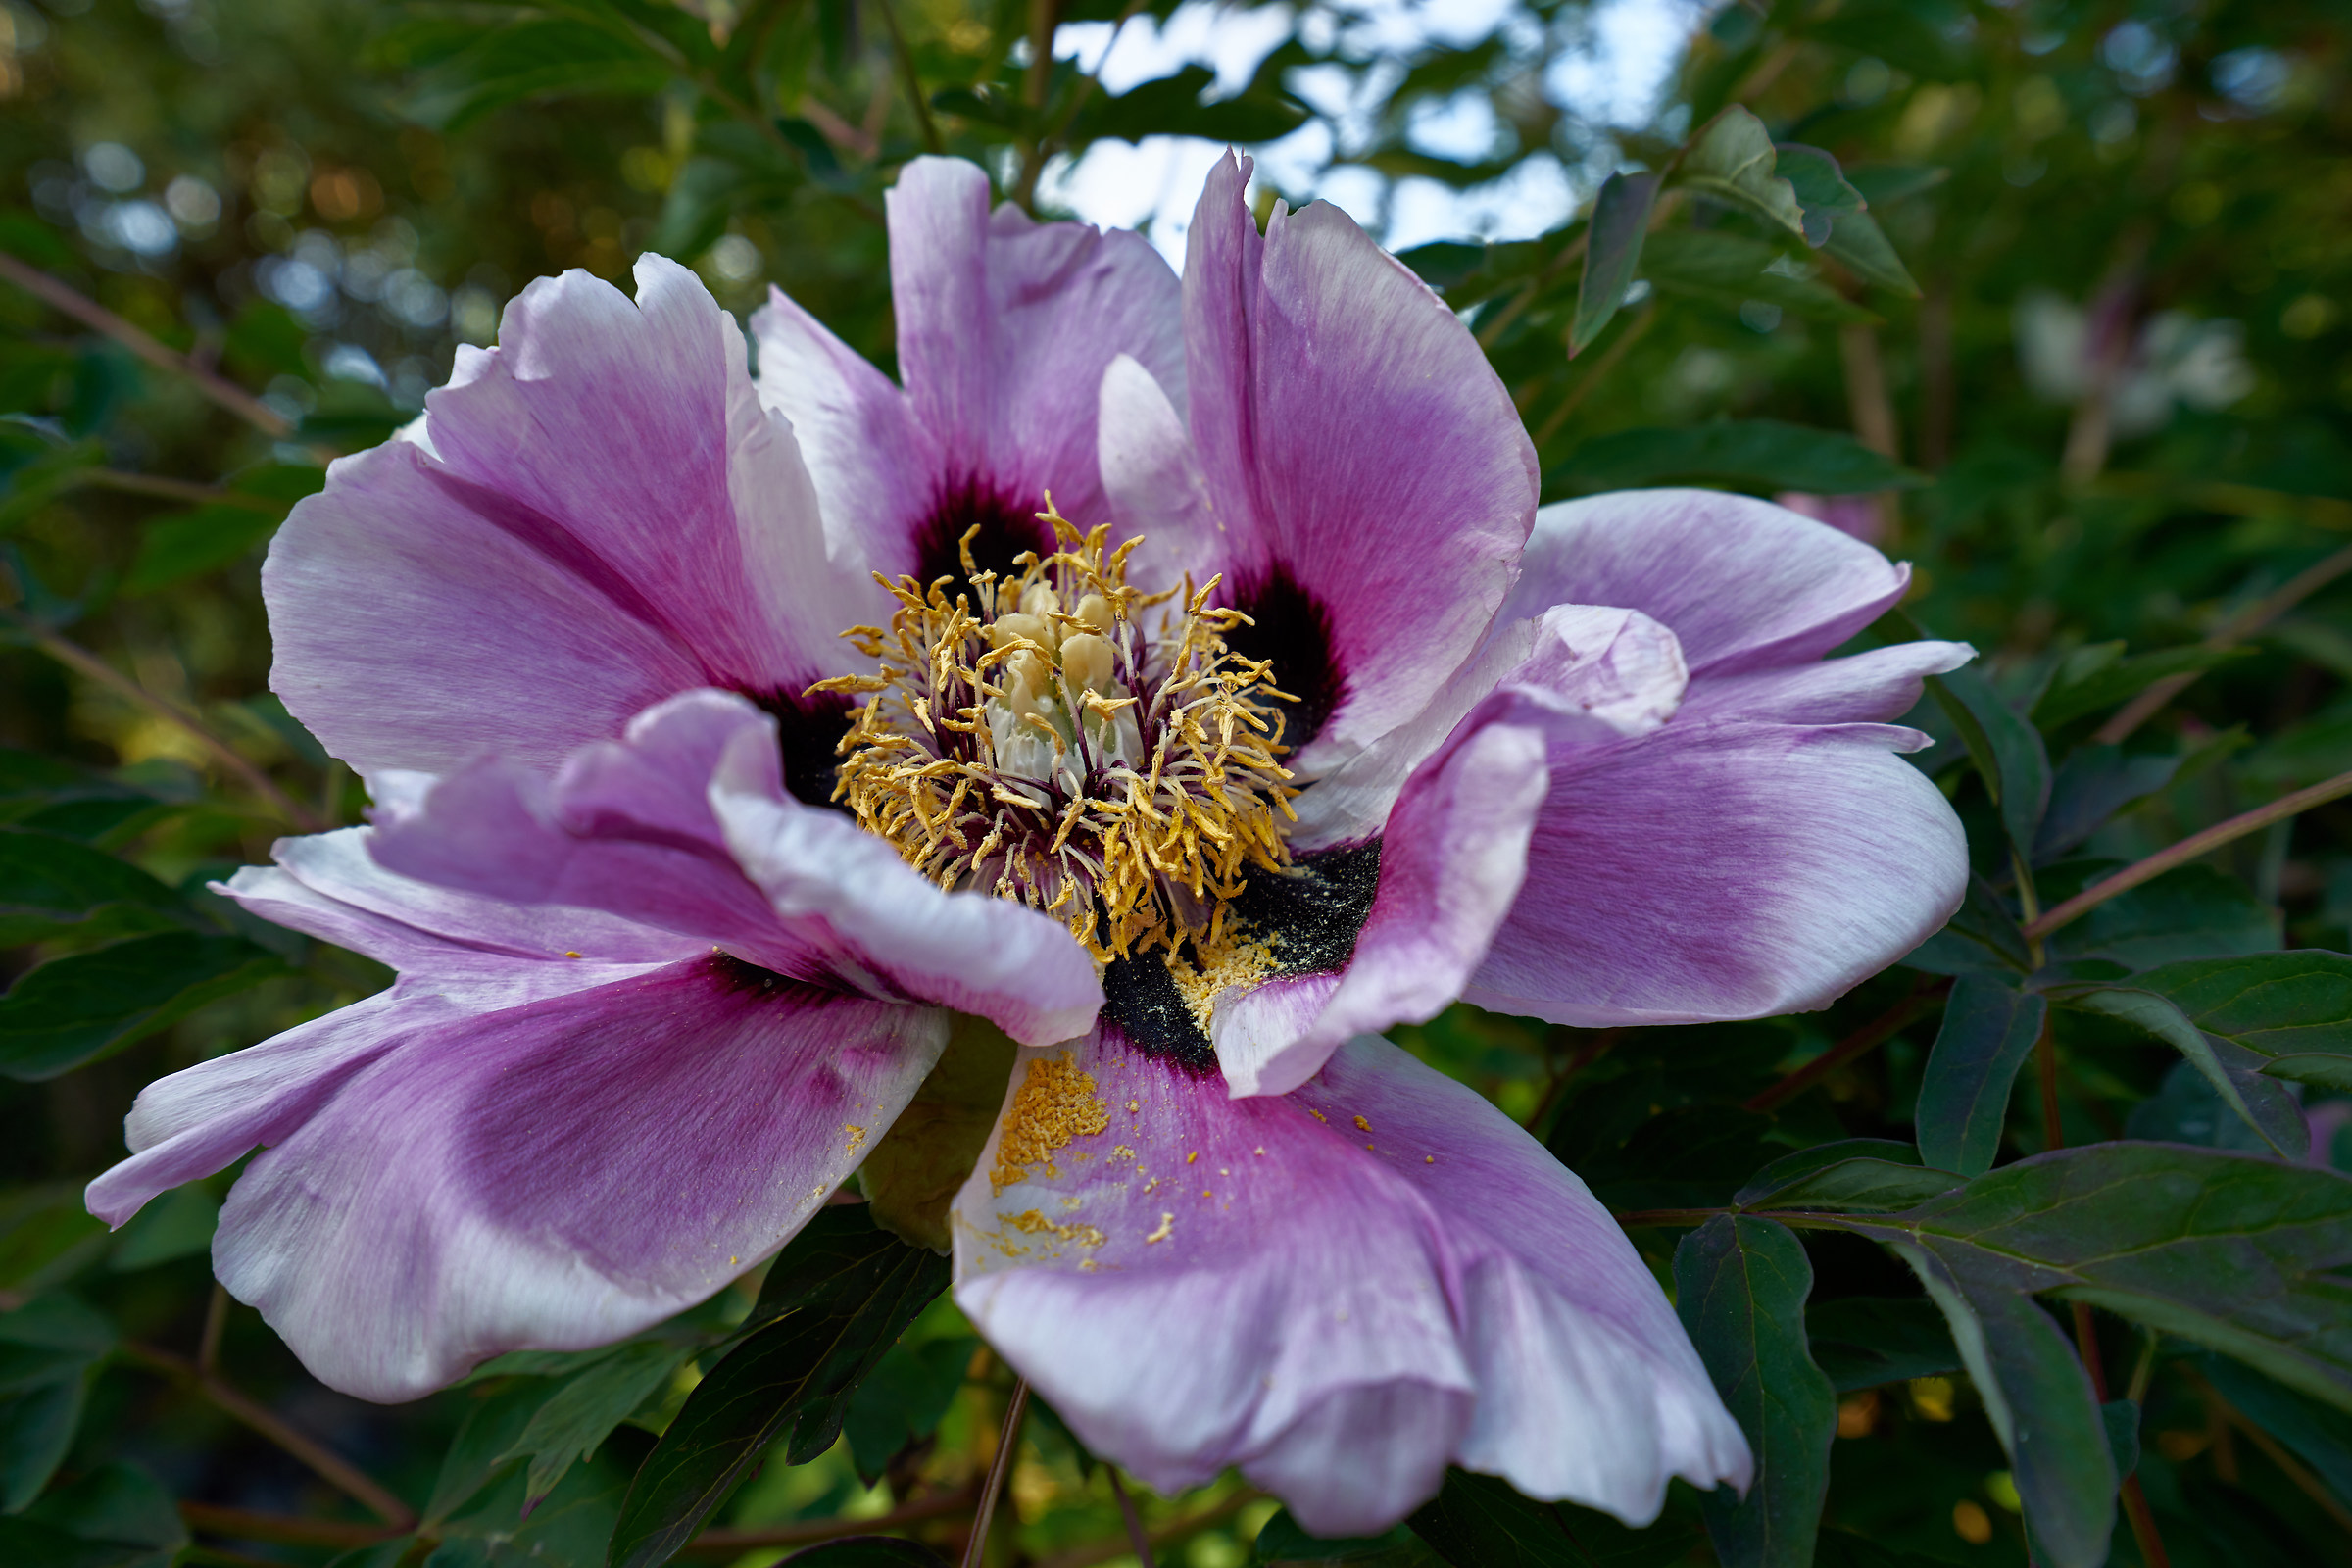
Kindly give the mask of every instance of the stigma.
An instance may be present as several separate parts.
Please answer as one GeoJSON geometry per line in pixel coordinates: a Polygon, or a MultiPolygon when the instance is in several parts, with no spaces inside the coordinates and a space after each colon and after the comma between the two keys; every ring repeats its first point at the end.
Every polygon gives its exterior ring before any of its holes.
{"type": "Polygon", "coordinates": [[[1213,952],[1227,945],[1227,907],[1253,875],[1287,870],[1293,774],[1281,764],[1284,702],[1268,663],[1237,655],[1226,639],[1250,617],[1214,603],[1220,579],[1146,592],[1125,581],[1138,537],[1107,550],[1107,526],[1082,533],[1054,510],[1050,493],[1039,518],[1054,529],[1054,554],[1021,553],[1008,575],[976,568],[969,530],[958,544],[965,574],[932,581],[875,576],[897,603],[888,627],[854,626],[843,635],[877,664],[875,673],[833,678],[808,689],[865,695],[843,741],[834,797],[940,887],[1012,898],[1058,918],[1102,964],[1151,950],[1213,952]]]}

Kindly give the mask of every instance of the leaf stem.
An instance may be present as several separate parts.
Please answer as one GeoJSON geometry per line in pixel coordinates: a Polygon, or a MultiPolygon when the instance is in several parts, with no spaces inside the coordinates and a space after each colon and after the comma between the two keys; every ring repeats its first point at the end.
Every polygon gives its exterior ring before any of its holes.
{"type": "Polygon", "coordinates": [[[412,1530],[417,1522],[416,1513],[394,1494],[340,1455],[301,1432],[220,1376],[173,1352],[135,1342],[125,1342],[121,1348],[125,1357],[204,1396],[219,1408],[271,1442],[376,1515],[397,1532],[412,1530]]]}
{"type": "Polygon", "coordinates": [[[272,439],[285,439],[293,433],[293,422],[247,392],[163,344],[149,333],[58,279],[11,255],[0,251],[0,277],[108,337],[156,368],[186,379],[215,404],[238,416],[272,439]]]}
{"type": "Polygon", "coordinates": [[[880,15],[890,41],[892,54],[910,107],[916,119],[926,150],[935,156],[944,153],[945,145],[922,89],[912,57],[890,0],[875,0],[875,6],[880,15]]]}
{"type": "Polygon", "coordinates": [[[962,1568],[980,1568],[986,1554],[987,1539],[995,1508],[1010,1468],[1029,1396],[1029,1386],[1025,1379],[1017,1379],[1001,1428],[998,1446],[979,1498],[972,1528],[962,1559],[962,1568]]]}
{"type": "Polygon", "coordinates": [[[1882,1015],[1858,1029],[1818,1057],[1802,1065],[1745,1102],[1742,1108],[1757,1112],[1770,1112],[1824,1077],[1886,1041],[1951,988],[1950,979],[1933,980],[1923,975],[1916,980],[1912,992],[1882,1015]]]}
{"type": "Polygon", "coordinates": [[[1149,1538],[1145,1531],[1135,1506],[1120,1478],[1116,1467],[1106,1467],[1113,1495],[1141,1568],[1156,1568],[1149,1538]]]}
{"type": "Polygon", "coordinates": [[[2227,844],[2318,806],[2352,794],[2352,772],[2346,772],[2203,830],[2098,882],[2026,923],[2022,935],[2034,944],[2104,902],[2227,844]]]}
{"type": "Polygon", "coordinates": [[[0,615],[49,656],[185,732],[221,765],[264,799],[280,818],[305,833],[318,831],[322,825],[310,810],[293,800],[269,775],[192,714],[121,672],[89,651],[12,609],[0,608],[0,615]]]}

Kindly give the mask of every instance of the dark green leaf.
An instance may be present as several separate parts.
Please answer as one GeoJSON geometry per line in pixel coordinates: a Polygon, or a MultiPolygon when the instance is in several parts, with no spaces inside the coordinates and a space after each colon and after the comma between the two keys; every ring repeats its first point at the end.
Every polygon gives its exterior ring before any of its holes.
{"type": "Polygon", "coordinates": [[[171,1494],[143,1470],[118,1461],[92,1471],[69,1485],[48,1493],[24,1511],[24,1517],[89,1542],[129,1548],[133,1554],[122,1560],[147,1568],[163,1568],[189,1540],[171,1494]]]}
{"type": "Polygon", "coordinates": [[[2229,1402],[2267,1433],[2273,1435],[2308,1465],[2339,1501],[2352,1508],[2352,1414],[2315,1401],[2234,1361],[2208,1353],[2193,1357],[2195,1367],[2229,1402]]]}
{"type": "Polygon", "coordinates": [[[783,1568],[947,1568],[946,1560],[924,1545],[905,1539],[877,1536],[847,1537],[800,1551],[783,1560],[783,1568]]]}
{"type": "Polygon", "coordinates": [[[2040,736],[1977,668],[1966,666],[1927,680],[1928,688],[1956,726],[2000,813],[2011,844],[2020,858],[2032,855],[2050,789],[2047,755],[2040,736]]]}
{"type": "Polygon", "coordinates": [[[1806,1312],[1806,1328],[1811,1356],[1839,1393],[1958,1371],[1963,1367],[1942,1314],[1929,1298],[1851,1298],[1809,1305],[1806,1312]]]}
{"type": "Polygon", "coordinates": [[[401,112],[418,123],[439,130],[456,130],[490,111],[512,104],[589,95],[644,98],[660,91],[670,78],[665,65],[633,40],[599,27],[565,20],[540,17],[483,32],[474,44],[424,74],[398,104],[401,112]]]}
{"type": "Polygon", "coordinates": [[[2128,756],[2115,746],[2087,746],[2077,749],[2059,765],[2053,778],[2050,800],[2034,845],[2034,863],[2040,866],[2075,848],[2125,807],[2168,787],[2185,758],[2183,754],[2147,754],[2128,756]]]}
{"type": "Polygon", "coordinates": [[[66,1182],[17,1190],[0,1199],[0,1289],[30,1295],[71,1278],[104,1254],[112,1242],[106,1225],[87,1212],[81,1182],[66,1182]]]}
{"type": "Polygon", "coordinates": [[[1720,1487],[1705,1501],[1706,1528],[1725,1568],[1808,1568],[1828,1485],[1830,1448],[1838,1426],[1836,1392],[1808,1353],[1803,1312],[1813,1276],[1802,1246],[1785,1225],[1749,1216],[1718,1215],[1684,1239],[1675,1252],[1676,1307],[1723,1399],[1747,1436],[1757,1472],[1744,1499],[1720,1487]]]}
{"type": "Polygon", "coordinates": [[[1572,359],[1596,337],[1616,313],[1640,264],[1661,176],[1655,173],[1613,173],[1603,184],[1595,199],[1569,344],[1572,359]]]}
{"type": "Polygon", "coordinates": [[[2296,950],[2248,956],[2169,963],[2134,977],[2134,985],[2169,998],[2199,1030],[2269,1060],[2260,1069],[2271,1076],[2337,1088],[2352,1080],[2352,956],[2316,950],[2296,950]]]}
{"type": "Polygon", "coordinates": [[[489,1393],[476,1395],[444,1456],[422,1518],[426,1526],[436,1525],[471,1501],[507,1462],[500,1457],[513,1449],[541,1405],[547,1401],[557,1386],[551,1379],[521,1377],[489,1393]]]}
{"type": "Polygon", "coordinates": [[[2208,864],[2180,866],[2105,902],[2053,936],[2049,945],[2053,956],[2069,958],[2102,957],[2137,970],[2184,959],[2270,953],[2279,948],[2280,932],[2278,910],[2255,898],[2243,884],[2208,864]]]}
{"type": "Polygon", "coordinates": [[[288,971],[281,958],[240,938],[172,932],[141,937],[91,952],[53,959],[20,978],[0,1002],[0,1073],[23,1080],[47,1079],[120,1049],[173,1022],[205,1004],[288,971]]]}
{"type": "Polygon", "coordinates": [[[2135,987],[2067,987],[2050,993],[2059,1004],[2123,1020],[2178,1050],[2204,1077],[2223,1102],[2278,1153],[2300,1160],[2308,1152],[2309,1132],[2298,1102],[2280,1081],[2262,1072],[2268,1060],[2258,1053],[2203,1032],[2176,1004],[2160,993],[2135,987]]]}
{"type": "Polygon", "coordinates": [[[1864,211],[1838,216],[1834,228],[1823,247],[1824,253],[1843,264],[1865,281],[1911,299],[1920,298],[1920,289],[1875,219],[1864,211]]]}
{"type": "Polygon", "coordinates": [[[1408,1522],[1416,1535],[1452,1568],[1658,1568],[1685,1559],[1696,1543],[1697,1531],[1672,1513],[1644,1529],[1635,1530],[1593,1510],[1528,1499],[1498,1478],[1450,1469],[1439,1495],[1412,1514],[1408,1522]]]}
{"type": "Polygon", "coordinates": [[[1269,1568],[1320,1568],[1324,1565],[1349,1564],[1354,1568],[1407,1568],[1424,1560],[1426,1554],[1413,1531],[1401,1524],[1375,1538],[1320,1539],[1304,1531],[1286,1510],[1278,1511],[1261,1529],[1255,1543],[1256,1560],[1269,1568]]]}
{"type": "Polygon", "coordinates": [[[2116,707],[2157,681],[2176,674],[2200,672],[2246,654],[2243,649],[2219,649],[2196,645],[2128,658],[2096,667],[2075,682],[2056,684],[2034,705],[2033,722],[2051,731],[2070,721],[2116,707]]]}
{"type": "Polygon", "coordinates": [[[1890,1548],[1867,1538],[1847,1531],[1832,1529],[1823,1531],[1817,1544],[1815,1568],[1948,1568],[1941,1559],[1890,1548]]]}
{"type": "Polygon", "coordinates": [[[133,1271],[209,1250],[217,1226],[220,1203],[201,1186],[192,1185],[169,1191],[147,1203],[122,1227],[112,1250],[111,1266],[118,1272],[133,1271]]]}
{"type": "Polygon", "coordinates": [[[20,828],[0,827],[0,948],[48,939],[79,927],[98,933],[166,926],[186,915],[186,905],[175,892],[137,867],[73,839],[20,828]]]}
{"type": "Polygon", "coordinates": [[[154,592],[241,559],[267,543],[282,520],[278,514],[233,504],[216,503],[149,521],[122,587],[131,594],[154,592]]]}
{"type": "Polygon", "coordinates": [[[1735,104],[1725,109],[1701,130],[1686,152],[1677,172],[1677,182],[1803,237],[1804,214],[1789,180],[1776,174],[1776,151],[1764,123],[1745,108],[1735,104]]]}
{"type": "Polygon", "coordinates": [[[935,1431],[961,1388],[979,1341],[969,1336],[955,1336],[918,1345],[900,1344],[887,1354],[852,1396],[844,1416],[844,1430],[859,1476],[870,1484],[902,1449],[935,1431]]]}
{"type": "Polygon", "coordinates": [[[1215,81],[1215,71],[1202,65],[1186,65],[1171,75],[1145,81],[1116,96],[1095,94],[1073,123],[1071,137],[1074,144],[1099,139],[1137,141],[1153,134],[1185,134],[1227,143],[1253,143],[1276,139],[1297,128],[1307,118],[1304,107],[1270,87],[1205,102],[1201,93],[1215,81]]]}
{"type": "Polygon", "coordinates": [[[591,1455],[617,1425],[662,1389],[694,1352],[694,1346],[642,1340],[626,1346],[564,1382],[536,1410],[509,1447],[490,1462],[494,1468],[527,1455],[526,1505],[534,1505],[549,1494],[574,1461],[591,1455]]]}
{"type": "Polygon", "coordinates": [[[1936,187],[1949,178],[1951,172],[1948,168],[1920,164],[1864,164],[1845,167],[1843,175],[1873,207],[1887,205],[1936,187]]]}
{"type": "Polygon", "coordinates": [[[824,1209],[772,1265],[752,1321],[760,1324],[699,1383],[631,1485],[609,1556],[615,1568],[646,1568],[669,1560],[773,1444],[783,1439],[787,1462],[805,1462],[836,1441],[849,1397],[903,1331],[947,1284],[947,1263],[929,1250],[907,1247],[875,1227],[857,1205],[824,1209]]]}
{"type": "Polygon", "coordinates": [[[73,1298],[50,1294],[0,1316],[0,1513],[20,1510],[39,1494],[69,1450],[79,1421],[90,1369],[112,1348],[116,1337],[107,1321],[73,1298]]]}
{"type": "Polygon", "coordinates": [[[1714,485],[1771,493],[1791,490],[1827,495],[1870,492],[1918,484],[1922,477],[1841,432],[1764,419],[1738,419],[1673,428],[1635,428],[1598,437],[1580,445],[1555,473],[1546,475],[1546,487],[1576,494],[1682,483],[1714,485]]]}
{"type": "Polygon", "coordinates": [[[2019,992],[1995,977],[1971,975],[1956,980],[1923,1076],[1914,1117],[1922,1160],[1975,1178],[1990,1169],[1998,1150],[2016,1075],[2035,1044],[2048,1009],[2043,997],[2019,992]]]}
{"type": "Polygon", "coordinates": [[[1834,222],[1861,214],[1865,204],[1861,193],[1846,181],[1835,157],[1820,149],[1793,143],[1780,143],[1776,149],[1775,172],[1788,180],[1802,212],[1801,233],[1808,245],[1818,248],[1829,240],[1834,222]]]}
{"type": "Polygon", "coordinates": [[[1932,973],[1954,975],[1979,973],[2002,976],[2023,976],[2032,966],[2019,923],[2002,897],[1980,877],[1972,877],[1965,903],[1944,928],[1902,959],[1906,966],[1932,973]]]}
{"type": "MultiPolygon", "coordinates": [[[[0,1559],[15,1568],[134,1568],[154,1555],[146,1548],[127,1544],[90,1541],[47,1524],[24,1518],[0,1517],[0,1559]]],[[[6,1435],[0,1435],[0,1449],[10,1442],[6,1435]]]]}
{"type": "Polygon", "coordinates": [[[2141,1413],[2139,1405],[2131,1399],[2111,1399],[2099,1406],[2110,1453],[2119,1477],[2128,1477],[2137,1469],[2140,1452],[2140,1431],[2141,1413]]]}
{"type": "Polygon", "coordinates": [[[443,1526],[441,1544],[426,1560],[426,1568],[593,1568],[612,1537],[628,1481],[628,1467],[613,1456],[602,1454],[572,1470],[546,1499],[525,1513],[522,1475],[513,1471],[483,1494],[477,1505],[449,1519],[443,1526]]]}
{"type": "Polygon", "coordinates": [[[1765,270],[1785,253],[1778,246],[1721,229],[1672,229],[1651,236],[1642,258],[1641,274],[1661,291],[1713,302],[1733,311],[1749,299],[1775,305],[1801,316],[1838,324],[1875,322],[1878,318],[1818,281],[1765,270]]]}
{"type": "Polygon", "coordinates": [[[1915,1167],[1921,1162],[1913,1146],[1889,1139],[1838,1139],[1779,1156],[1747,1178],[1736,1192],[1731,1201],[1741,1206],[1753,1206],[1829,1167],[1863,1158],[1915,1167]]]}

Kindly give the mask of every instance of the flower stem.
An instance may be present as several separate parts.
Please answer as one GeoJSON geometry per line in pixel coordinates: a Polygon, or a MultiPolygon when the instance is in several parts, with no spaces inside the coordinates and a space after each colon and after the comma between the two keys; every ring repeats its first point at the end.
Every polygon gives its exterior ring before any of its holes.
{"type": "Polygon", "coordinates": [[[1143,1526],[1133,1501],[1126,1491],[1115,1467],[1106,1467],[1112,1492],[1141,1568],[1156,1568],[1149,1538],[1143,1526]]]}
{"type": "Polygon", "coordinates": [[[986,1554],[987,1539],[996,1505],[1009,1472],[1028,1399],[1029,1386],[1025,1379],[1017,1379],[1001,1428],[999,1441],[980,1497],[962,1560],[962,1568],[980,1568],[986,1554]]]}
{"type": "Polygon", "coordinates": [[[2346,772],[2217,824],[2110,876],[2032,919],[2022,929],[2027,941],[2036,944],[2091,908],[2177,866],[2195,859],[2227,844],[2318,806],[2352,794],[2352,772],[2346,772]]]}
{"type": "Polygon", "coordinates": [[[155,368],[186,379],[215,404],[234,414],[273,439],[285,439],[293,433],[293,422],[255,397],[167,346],[136,325],[96,303],[60,280],[11,255],[0,253],[0,277],[120,344],[155,368]]]}
{"type": "Polygon", "coordinates": [[[1913,991],[1885,1013],[1858,1029],[1826,1053],[1794,1070],[1743,1103],[1744,1110],[1768,1112],[1795,1097],[1817,1081],[1886,1041],[1934,1002],[1941,998],[1951,985],[1950,979],[1934,980],[1922,975],[1915,983],[1913,991]]]}

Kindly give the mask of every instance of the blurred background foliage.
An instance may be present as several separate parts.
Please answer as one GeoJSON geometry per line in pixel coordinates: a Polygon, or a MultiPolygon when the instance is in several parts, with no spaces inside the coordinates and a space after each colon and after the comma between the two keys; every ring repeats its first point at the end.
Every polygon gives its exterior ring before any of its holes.
{"type": "MultiPolygon", "coordinates": [[[[2312,1564],[2352,1555],[2352,1377],[2339,1166],[2352,1165],[2352,807],[2279,816],[2028,948],[2019,922],[2110,870],[2352,766],[2352,11],[2321,0],[1799,0],[1713,7],[1556,0],[1209,7],[1142,0],[573,0],[448,5],[328,0],[0,0],[0,1558],[24,1563],[602,1563],[633,1473],[759,1309],[760,1278],[611,1355],[522,1357],[414,1406],[376,1409],[324,1391],[210,1280],[206,1250],[227,1176],[172,1193],[112,1237],[79,1206],[139,1084],[368,994],[386,978],[369,962],[247,919],[204,887],[285,833],[359,820],[362,793],[271,699],[256,566],[274,526],[334,457],[384,438],[530,277],[576,267],[618,281],[645,249],[684,258],[739,312],[779,283],[885,368],[893,363],[881,192],[923,150],[972,157],[1040,215],[1142,218],[1171,257],[1205,161],[1229,141],[1259,151],[1258,201],[1339,199],[1465,315],[1529,421],[1550,498],[1669,481],[1777,495],[1915,564],[1914,596],[1875,636],[1965,637],[1987,656],[1912,716],[1943,743],[1921,757],[1968,821],[1982,882],[1953,931],[1825,1013],[1748,1025],[1592,1034],[1454,1009],[1405,1042],[1525,1121],[1623,1214],[1717,1363],[1709,1250],[1728,1237],[1807,1276],[1794,1294],[1750,1293],[1759,1376],[1814,1397],[1745,1511],[1677,1489],[1664,1523],[1639,1538],[1577,1510],[1538,1511],[1458,1476],[1437,1507],[1377,1543],[1311,1543],[1239,1481],[1134,1504],[1160,1563],[2026,1563],[2123,1562],[2312,1564]],[[2064,1144],[2114,1163],[2120,1139],[2192,1146],[2144,1181],[2247,1179],[2316,1219],[2293,1285],[2218,1251],[2181,1264],[2287,1312],[2260,1332],[2311,1346],[2312,1374],[2102,1298],[2073,1310],[2101,1412],[2077,1398],[2059,1347],[2056,1427],[2090,1408],[2113,1463],[2019,1447],[1884,1232],[1821,1215],[1908,1212],[1939,1152],[1965,1176],[2064,1144]],[[2302,989],[2255,1027],[2198,1001],[2231,975],[2302,989]],[[1949,1129],[1965,1051],[1989,1120],[1971,1143],[1949,1129]],[[1862,1153],[1858,1203],[1803,1174],[1862,1153]],[[1701,1218],[1774,1193],[1799,1222],[1701,1218]]],[[[944,1298],[871,1328],[870,1375],[831,1410],[841,1441],[719,1494],[689,1558],[753,1566],[858,1528],[961,1551],[1012,1382],[944,1298]]],[[[986,1560],[1064,1567],[1137,1559],[1112,1477],[1040,1405],[1020,1429],[986,1560]]],[[[1992,1401],[2036,1411],[2032,1377],[1992,1401]]]]}

